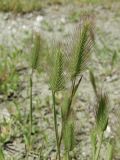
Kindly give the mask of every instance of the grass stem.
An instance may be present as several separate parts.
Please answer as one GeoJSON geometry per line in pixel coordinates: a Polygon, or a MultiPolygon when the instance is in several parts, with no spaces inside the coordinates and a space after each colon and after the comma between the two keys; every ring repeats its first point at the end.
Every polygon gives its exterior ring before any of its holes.
{"type": "Polygon", "coordinates": [[[99,156],[102,143],[103,139],[103,132],[101,133],[100,134],[98,145],[95,156],[94,160],[98,160],[99,156]]]}
{"type": "Polygon", "coordinates": [[[33,90],[33,68],[30,76],[30,111],[29,115],[30,129],[30,147],[31,149],[32,142],[31,137],[32,133],[33,121],[33,98],[32,94],[33,90]]]}
{"type": "MultiPolygon", "coordinates": [[[[68,107],[68,111],[67,116],[69,116],[69,114],[71,107],[73,99],[78,88],[80,84],[83,77],[84,76],[81,76],[77,84],[75,83],[76,81],[76,79],[72,80],[72,85],[70,98],[68,99],[70,99],[69,102],[68,107]],[[76,84],[76,85],[75,86],[75,84],[76,84]]],[[[60,148],[61,144],[63,136],[64,125],[62,124],[61,134],[60,135],[59,142],[59,146],[60,148]]]]}
{"type": "Polygon", "coordinates": [[[54,122],[55,134],[56,138],[57,148],[58,159],[61,160],[60,155],[60,151],[59,138],[58,132],[57,119],[56,111],[55,98],[55,92],[52,92],[53,104],[53,108],[54,112],[53,110],[54,114],[54,122]]]}

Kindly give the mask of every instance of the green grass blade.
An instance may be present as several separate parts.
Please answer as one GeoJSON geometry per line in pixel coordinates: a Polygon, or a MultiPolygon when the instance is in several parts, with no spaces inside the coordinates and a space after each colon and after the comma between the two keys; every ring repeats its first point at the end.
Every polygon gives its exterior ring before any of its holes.
{"type": "Polygon", "coordinates": [[[0,160],[5,160],[5,158],[2,147],[0,145],[0,160]]]}
{"type": "Polygon", "coordinates": [[[108,147],[107,156],[107,160],[113,160],[113,145],[110,143],[108,143],[108,147]]]}
{"type": "Polygon", "coordinates": [[[90,79],[94,92],[97,97],[98,95],[97,90],[96,81],[94,75],[92,71],[90,71],[89,74],[90,75],[90,79]]]}
{"type": "Polygon", "coordinates": [[[72,116],[70,116],[65,125],[63,133],[63,139],[66,152],[69,152],[73,150],[74,146],[75,139],[74,132],[75,127],[74,126],[74,121],[72,116]]]}

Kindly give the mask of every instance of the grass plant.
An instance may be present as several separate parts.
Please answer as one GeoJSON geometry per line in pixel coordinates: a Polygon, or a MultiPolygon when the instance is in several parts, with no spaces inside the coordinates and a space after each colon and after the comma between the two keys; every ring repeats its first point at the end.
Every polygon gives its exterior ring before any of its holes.
{"type": "Polygon", "coordinates": [[[54,65],[52,73],[50,79],[51,88],[52,92],[53,106],[54,120],[54,124],[56,139],[57,149],[59,160],[61,159],[60,156],[60,148],[59,141],[58,126],[57,118],[56,107],[56,94],[57,92],[62,90],[63,88],[64,90],[64,84],[63,69],[63,56],[64,56],[61,51],[59,47],[57,50],[56,49],[54,54],[55,54],[54,62],[53,66],[54,65]]]}
{"type": "Polygon", "coordinates": [[[88,20],[87,20],[83,22],[83,25],[81,29],[77,31],[78,36],[73,46],[73,52],[68,56],[72,56],[71,57],[69,61],[69,72],[70,78],[69,82],[71,82],[71,86],[70,91],[68,90],[63,103],[61,107],[61,115],[62,121],[61,119],[62,125],[61,134],[58,133],[57,113],[56,110],[56,98],[55,96],[56,92],[62,91],[65,92],[65,81],[64,71],[65,69],[63,67],[65,62],[64,59],[64,55],[60,46],[57,49],[55,53],[56,55],[55,62],[53,66],[53,72],[52,72],[50,81],[52,93],[53,101],[54,118],[54,122],[56,138],[58,158],[59,160],[61,159],[60,150],[62,139],[64,144],[65,150],[65,159],[67,160],[71,160],[70,153],[73,150],[74,146],[74,118],[72,113],[73,111],[72,106],[72,102],[82,79],[82,72],[87,68],[88,60],[90,55],[90,51],[92,44],[92,40],[90,34],[91,28],[92,26],[90,21],[88,20]]]}
{"type": "Polygon", "coordinates": [[[0,57],[1,55],[0,64],[0,93],[4,96],[10,97],[10,96],[16,92],[19,87],[19,74],[17,73],[16,66],[16,62],[18,61],[19,57],[19,51],[15,50],[12,53],[11,51],[11,55],[8,55],[9,52],[8,49],[3,46],[0,46],[0,57]],[[18,56],[16,60],[16,55],[18,56]]]}
{"type": "MultiPolygon", "coordinates": [[[[93,149],[93,158],[91,159],[96,160],[98,160],[100,157],[100,152],[102,144],[104,140],[104,134],[108,125],[108,119],[109,121],[108,112],[108,108],[110,105],[108,98],[108,95],[102,91],[103,90],[97,88],[96,82],[95,79],[94,75],[90,70],[90,77],[91,83],[93,87],[94,93],[95,91],[96,100],[95,111],[95,115],[96,123],[92,133],[91,138],[93,149]]],[[[113,149],[112,144],[108,143],[108,146],[107,159],[111,160],[112,158],[113,160],[113,149]]]]}
{"type": "MultiPolygon", "coordinates": [[[[91,36],[91,30],[93,27],[90,20],[87,19],[83,22],[82,27],[77,29],[77,37],[75,37],[75,43],[72,43],[72,48],[68,58],[60,44],[52,49],[52,57],[49,63],[51,63],[52,69],[50,73],[50,87],[52,96],[53,106],[54,127],[55,129],[56,145],[57,151],[56,160],[72,160],[71,152],[74,150],[75,142],[75,118],[74,114],[73,101],[79,86],[81,82],[83,77],[83,73],[87,68],[90,56],[91,47],[93,46],[93,40],[91,36]],[[60,109],[57,108],[57,95],[60,91],[64,96],[60,105],[60,109]],[[65,69],[66,63],[66,58],[68,63],[67,76],[66,73],[66,67],[65,69]],[[62,143],[64,146],[64,155],[62,155],[62,143]],[[58,121],[58,114],[61,118],[61,121],[58,121]],[[67,87],[66,83],[70,83],[70,87],[67,87]],[[59,122],[61,127],[59,133],[59,122]]],[[[30,123],[28,127],[27,122],[23,125],[22,116],[17,103],[15,103],[16,107],[16,121],[18,121],[23,134],[23,137],[26,148],[26,157],[30,156],[28,152],[32,150],[33,136],[32,137],[33,129],[33,89],[34,85],[33,80],[35,72],[38,71],[40,74],[41,68],[40,64],[43,59],[42,54],[43,56],[43,42],[39,33],[35,33],[35,37],[33,39],[33,46],[30,58],[30,73],[29,77],[30,89],[30,98],[29,123],[30,123]]],[[[104,134],[108,125],[108,111],[109,103],[107,94],[101,91],[97,86],[94,74],[90,71],[90,79],[92,84],[96,99],[95,110],[95,118],[96,122],[92,132],[91,138],[91,142],[93,150],[92,151],[93,155],[92,156],[92,160],[100,160],[101,156],[100,152],[105,139],[104,134]]],[[[108,142],[107,149],[107,153],[106,160],[113,160],[113,147],[112,143],[108,142]]],[[[5,158],[4,157],[3,146],[1,146],[0,151],[1,160],[5,158]]],[[[2,144],[4,144],[6,140],[6,137],[3,136],[1,140],[2,144]]],[[[7,137],[10,135],[7,132],[7,137]]],[[[39,157],[43,157],[42,155],[39,157]]]]}
{"type": "MultiPolygon", "coordinates": [[[[93,37],[91,37],[91,31],[93,28],[92,24],[89,20],[85,20],[85,22],[83,22],[82,28],[77,33],[78,37],[77,37],[75,42],[73,45],[73,53],[71,53],[69,60],[69,72],[71,85],[70,92],[69,89],[65,90],[65,78],[64,73],[65,69],[63,67],[65,62],[64,60],[63,51],[59,46],[55,52],[56,57],[54,59],[53,69],[50,80],[51,87],[53,100],[54,125],[56,138],[57,150],[58,159],[60,160],[61,158],[61,144],[63,140],[63,142],[65,151],[64,158],[66,160],[71,160],[70,152],[73,150],[74,146],[74,141],[75,137],[74,132],[74,116],[73,111],[72,104],[74,97],[82,79],[83,73],[83,72],[87,67],[90,55],[91,45],[92,47],[93,41],[93,37]],[[61,105],[61,124],[62,128],[61,129],[61,133],[58,132],[58,125],[57,118],[58,120],[57,113],[58,109],[56,107],[56,93],[61,91],[65,92],[65,99],[63,99],[63,103],[61,105]]],[[[95,113],[96,123],[95,127],[93,130],[92,138],[93,150],[93,160],[98,160],[100,156],[100,152],[104,137],[104,132],[105,132],[108,125],[108,106],[109,106],[107,94],[102,92],[102,91],[97,88],[96,82],[94,76],[92,72],[90,72],[90,79],[95,93],[96,99],[95,113]]],[[[111,159],[112,155],[112,148],[111,146],[111,150],[108,151],[108,159],[111,159]]]]}
{"type": "MultiPolygon", "coordinates": [[[[35,33],[35,37],[33,37],[33,48],[31,53],[30,62],[31,62],[30,64],[31,68],[30,79],[29,81],[30,85],[30,111],[29,116],[30,128],[30,132],[29,130],[30,135],[28,139],[30,139],[29,142],[30,140],[30,145],[32,145],[31,143],[32,141],[31,137],[33,129],[33,75],[35,71],[38,71],[39,73],[40,69],[40,65],[41,51],[42,53],[41,49],[42,41],[40,35],[37,33],[35,33]]],[[[31,149],[32,146],[30,146],[31,149]]]]}

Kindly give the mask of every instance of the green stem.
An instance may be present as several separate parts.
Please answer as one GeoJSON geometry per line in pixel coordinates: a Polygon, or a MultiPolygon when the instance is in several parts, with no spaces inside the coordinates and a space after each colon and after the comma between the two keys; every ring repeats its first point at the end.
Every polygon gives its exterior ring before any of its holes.
{"type": "Polygon", "coordinates": [[[32,78],[30,76],[30,134],[32,131],[32,78]]]}
{"type": "Polygon", "coordinates": [[[65,160],[70,160],[69,152],[66,152],[65,155],[65,160]]]}
{"type": "MultiPolygon", "coordinates": [[[[71,109],[72,102],[78,88],[83,77],[84,76],[81,76],[77,84],[76,83],[76,77],[73,81],[72,79],[72,83],[71,94],[70,96],[68,106],[68,112],[66,118],[68,117],[71,109]]],[[[63,135],[64,125],[62,125],[61,133],[59,141],[59,148],[61,145],[61,143],[63,135]]]]}
{"type": "Polygon", "coordinates": [[[76,79],[75,78],[72,82],[72,86],[70,98],[69,97],[68,110],[68,111],[66,119],[68,117],[70,112],[72,103],[75,93],[75,83],[76,79]]]}
{"type": "MultiPolygon", "coordinates": [[[[66,118],[67,119],[69,115],[72,102],[74,95],[74,91],[75,83],[72,83],[71,95],[70,96],[68,105],[68,109],[67,113],[66,118]]],[[[63,132],[65,124],[65,122],[63,123],[62,121],[62,127],[59,141],[59,146],[60,148],[63,136],[63,132]]]]}
{"type": "Polygon", "coordinates": [[[67,117],[69,117],[69,112],[70,114],[72,102],[75,95],[79,86],[83,76],[81,76],[77,84],[76,83],[76,77],[73,81],[72,79],[72,85],[71,94],[69,99],[68,110],[67,117]]]}
{"type": "Polygon", "coordinates": [[[54,124],[55,132],[56,140],[57,148],[57,152],[59,160],[61,160],[60,155],[60,151],[59,138],[58,131],[57,118],[56,110],[55,99],[55,92],[52,92],[53,104],[54,120],[54,124]]]}
{"type": "Polygon", "coordinates": [[[31,137],[32,133],[33,119],[33,98],[32,94],[33,90],[33,79],[32,81],[33,77],[33,69],[30,76],[30,111],[29,115],[30,129],[30,147],[31,149],[32,142],[31,137]]]}
{"type": "Polygon", "coordinates": [[[99,156],[102,143],[103,139],[103,132],[100,133],[100,134],[98,146],[96,151],[94,160],[98,160],[99,156]]]}

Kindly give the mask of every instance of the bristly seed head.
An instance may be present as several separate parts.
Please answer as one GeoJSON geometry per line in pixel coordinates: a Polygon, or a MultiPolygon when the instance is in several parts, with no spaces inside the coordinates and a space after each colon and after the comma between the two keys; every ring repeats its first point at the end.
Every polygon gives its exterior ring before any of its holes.
{"type": "Polygon", "coordinates": [[[63,56],[64,56],[60,47],[59,45],[58,48],[55,49],[53,55],[53,59],[54,63],[53,61],[52,71],[50,77],[50,83],[52,91],[55,92],[59,91],[63,89],[64,89],[64,83],[65,85],[64,76],[63,71],[64,73],[63,66],[64,59],[63,56]]]}
{"type": "Polygon", "coordinates": [[[83,24],[83,26],[81,26],[80,30],[77,31],[77,34],[75,38],[75,42],[73,46],[74,46],[73,48],[70,66],[71,74],[71,78],[73,79],[79,75],[87,68],[88,62],[90,56],[90,52],[93,42],[90,32],[91,32],[92,25],[90,21],[85,21],[83,24]]]}

